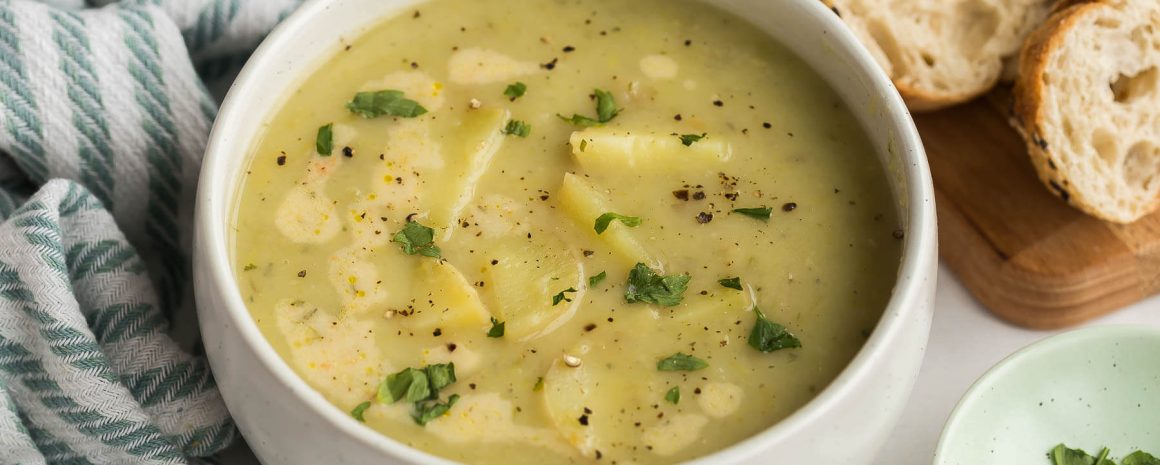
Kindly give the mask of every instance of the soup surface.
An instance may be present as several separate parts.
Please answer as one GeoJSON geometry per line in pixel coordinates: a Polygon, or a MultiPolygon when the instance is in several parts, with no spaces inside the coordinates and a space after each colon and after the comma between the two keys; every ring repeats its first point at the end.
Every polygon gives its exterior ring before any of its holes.
{"type": "Polygon", "coordinates": [[[663,465],[713,453],[769,427],[801,407],[829,384],[862,346],[887,303],[899,262],[901,232],[884,173],[871,145],[837,95],[805,64],[745,21],[692,0],[435,0],[410,9],[346,44],[287,100],[260,137],[244,182],[234,232],[237,278],[255,321],[288,364],[339,408],[393,439],[442,457],[474,464],[610,463],[663,465]]]}

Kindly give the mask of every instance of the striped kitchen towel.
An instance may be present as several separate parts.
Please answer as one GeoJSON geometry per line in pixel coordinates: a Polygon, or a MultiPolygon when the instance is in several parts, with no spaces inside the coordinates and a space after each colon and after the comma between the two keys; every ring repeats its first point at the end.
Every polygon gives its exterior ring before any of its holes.
{"type": "Polygon", "coordinates": [[[259,40],[301,0],[0,0],[0,464],[178,464],[214,455],[237,436],[203,357],[199,354],[190,278],[190,228],[193,197],[200,161],[218,99],[259,40]]]}

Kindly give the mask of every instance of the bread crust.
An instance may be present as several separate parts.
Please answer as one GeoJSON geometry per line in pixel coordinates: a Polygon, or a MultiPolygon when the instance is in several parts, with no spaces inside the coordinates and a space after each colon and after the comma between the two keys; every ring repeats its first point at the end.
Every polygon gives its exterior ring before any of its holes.
{"type": "MultiPolygon", "coordinates": [[[[901,76],[891,70],[892,66],[888,63],[883,64],[896,88],[911,111],[918,112],[935,111],[968,101],[985,94],[997,85],[1004,77],[1002,60],[1008,57],[995,57],[996,60],[1000,60],[998,69],[984,81],[975,82],[968,86],[958,85],[951,89],[939,89],[929,86],[917,85],[905,76],[901,76]]],[[[847,9],[836,0],[821,0],[823,4],[831,8],[846,23],[854,30],[855,34],[872,53],[876,50],[875,39],[858,26],[862,18],[847,9]]],[[[1044,7],[1047,3],[1056,0],[1044,0],[1044,7]]],[[[875,56],[881,63],[884,57],[875,56]]],[[[1016,52],[1008,56],[1016,56],[1016,52]]]]}
{"type": "Polygon", "coordinates": [[[996,74],[995,78],[982,87],[958,93],[932,93],[916,87],[910,86],[896,79],[891,79],[907,106],[913,112],[926,112],[939,110],[968,101],[985,94],[989,91],[998,83],[1000,75],[996,74]]]}
{"type": "Polygon", "coordinates": [[[1046,117],[1043,112],[1045,105],[1047,89],[1044,76],[1050,71],[1051,58],[1062,46],[1066,36],[1085,15],[1108,6],[1101,0],[1062,0],[1048,19],[1026,39],[1020,54],[1020,74],[1015,82],[1012,124],[1025,140],[1030,159],[1040,179],[1050,192],[1074,207],[1097,218],[1118,223],[1129,223],[1160,206],[1160,198],[1153,199],[1140,216],[1117,215],[1100,209],[1087,198],[1084,192],[1071,189],[1071,182],[1064,173],[1059,170],[1052,156],[1053,142],[1043,138],[1046,117]]]}

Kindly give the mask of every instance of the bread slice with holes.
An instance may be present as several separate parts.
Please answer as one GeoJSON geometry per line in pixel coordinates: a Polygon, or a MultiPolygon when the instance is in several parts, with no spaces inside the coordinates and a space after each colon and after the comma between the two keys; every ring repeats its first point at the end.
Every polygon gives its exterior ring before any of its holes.
{"type": "Polygon", "coordinates": [[[1098,0],[1072,3],[1058,10],[1030,36],[1021,54],[1021,73],[1015,88],[1014,123],[1027,140],[1031,158],[1040,177],[1053,193],[1080,209],[1102,219],[1122,223],[1134,221],[1160,207],[1160,33],[1160,3],[1155,0],[1098,0]]]}
{"type": "Polygon", "coordinates": [[[910,109],[914,111],[934,110],[969,100],[988,91],[1004,76],[1011,78],[1015,75],[1005,64],[1014,62],[1024,38],[1046,17],[1053,0],[825,0],[868,48],[892,79],[910,109]]]}

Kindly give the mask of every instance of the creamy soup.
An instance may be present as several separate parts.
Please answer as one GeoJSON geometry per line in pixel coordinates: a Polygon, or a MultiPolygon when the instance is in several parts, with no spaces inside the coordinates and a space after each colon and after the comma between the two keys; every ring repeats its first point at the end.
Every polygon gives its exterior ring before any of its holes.
{"type": "Polygon", "coordinates": [[[382,434],[429,453],[470,464],[668,464],[713,453],[772,426],[815,397],[855,355],[879,320],[897,274],[902,233],[881,164],[870,143],[840,98],[804,63],[745,21],[692,0],[435,0],[412,8],[347,42],[285,101],[254,147],[237,211],[235,243],[237,281],[256,322],[285,362],[337,407],[382,434]]]}

